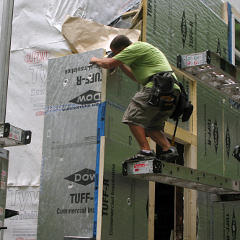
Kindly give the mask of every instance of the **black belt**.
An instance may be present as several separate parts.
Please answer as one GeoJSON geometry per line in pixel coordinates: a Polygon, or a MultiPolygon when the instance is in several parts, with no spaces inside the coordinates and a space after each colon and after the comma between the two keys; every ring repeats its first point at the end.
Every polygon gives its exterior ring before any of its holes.
{"type": "Polygon", "coordinates": [[[148,82],[146,83],[153,81],[154,77],[161,76],[161,77],[165,75],[163,74],[169,73],[173,73],[173,71],[164,71],[162,72],[161,72],[154,74],[148,78],[148,82]]]}

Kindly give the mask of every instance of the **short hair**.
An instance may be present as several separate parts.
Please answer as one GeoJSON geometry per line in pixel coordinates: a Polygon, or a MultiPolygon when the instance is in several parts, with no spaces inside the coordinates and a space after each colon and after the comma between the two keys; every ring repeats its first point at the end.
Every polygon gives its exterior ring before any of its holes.
{"type": "Polygon", "coordinates": [[[127,47],[131,44],[132,44],[132,43],[128,37],[124,35],[117,35],[112,41],[110,44],[110,48],[113,49],[119,50],[119,49],[127,47]]]}

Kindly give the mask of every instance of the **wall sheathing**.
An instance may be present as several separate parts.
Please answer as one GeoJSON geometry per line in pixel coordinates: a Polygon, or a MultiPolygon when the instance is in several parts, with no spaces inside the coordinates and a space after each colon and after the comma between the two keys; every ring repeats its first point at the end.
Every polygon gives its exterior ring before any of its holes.
{"type": "MultiPolygon", "coordinates": [[[[240,174],[240,167],[239,162],[232,155],[234,147],[239,144],[240,123],[239,119],[240,111],[234,108],[229,98],[204,85],[205,84],[198,83],[197,93],[198,129],[198,169],[239,180],[240,174]]],[[[239,202],[229,202],[215,203],[211,201],[209,194],[198,193],[198,227],[198,239],[233,239],[235,240],[240,239],[239,229],[240,225],[240,213],[239,202]]]]}
{"type": "Polygon", "coordinates": [[[100,154],[104,154],[103,194],[102,201],[102,212],[100,205],[98,214],[102,214],[102,224],[97,226],[101,229],[96,239],[104,239],[112,239],[116,240],[127,239],[139,239],[143,240],[147,239],[147,227],[148,221],[147,217],[148,197],[148,182],[144,181],[139,181],[129,178],[123,177],[121,163],[132,155],[139,151],[138,145],[128,129],[128,126],[121,123],[122,115],[128,104],[130,99],[137,90],[139,85],[128,79],[121,71],[117,71],[109,75],[108,73],[106,85],[105,114],[105,125],[104,141],[100,142],[104,145],[103,150],[100,154]]]}
{"type": "Polygon", "coordinates": [[[227,40],[228,34],[228,29],[223,20],[204,4],[198,0],[185,1],[183,0],[178,1],[174,0],[166,1],[168,0],[148,0],[147,17],[147,28],[146,41],[156,46],[166,54],[171,64],[176,65],[176,56],[179,54],[185,54],[210,50],[214,52],[218,52],[223,58],[227,59],[228,53],[228,44],[227,40]]]}
{"type": "Polygon", "coordinates": [[[198,109],[198,142],[202,144],[198,144],[198,168],[201,170],[206,171],[235,179],[239,179],[240,175],[240,168],[239,163],[232,155],[235,146],[239,144],[240,123],[239,120],[240,111],[232,106],[229,98],[201,83],[198,83],[198,88],[197,92],[198,100],[197,111],[198,109]]]}
{"type": "Polygon", "coordinates": [[[209,0],[201,0],[204,4],[216,14],[220,17],[222,17],[223,5],[223,1],[221,0],[213,0],[215,1],[209,0]]]}
{"type": "Polygon", "coordinates": [[[223,240],[227,239],[232,240],[236,240],[240,239],[240,228],[239,230],[240,220],[239,216],[240,214],[240,208],[238,202],[215,202],[211,201],[209,194],[203,193],[198,193],[198,200],[202,204],[198,204],[197,215],[197,239],[199,240],[203,239],[210,240],[223,240]]]}
{"type": "MultiPolygon", "coordinates": [[[[186,82],[187,76],[183,74],[175,68],[177,55],[182,54],[189,54],[209,50],[217,53],[226,60],[228,57],[228,27],[220,17],[222,7],[220,1],[200,1],[196,0],[186,1],[178,1],[176,0],[164,1],[149,0],[145,2],[146,9],[143,18],[145,21],[143,32],[146,32],[144,40],[154,45],[164,52],[176,71],[178,78],[181,82],[186,82]]],[[[178,141],[185,144],[185,166],[197,167],[200,170],[217,174],[235,179],[239,179],[239,162],[232,155],[233,148],[239,143],[240,124],[239,119],[240,115],[239,111],[229,98],[201,83],[197,82],[192,76],[188,78],[192,81],[187,81],[187,85],[192,86],[193,92],[190,91],[190,98],[195,104],[194,115],[188,124],[180,124],[178,131],[188,130],[178,135],[178,141]],[[184,141],[185,135],[192,136],[190,142],[184,141]],[[197,136],[197,149],[194,145],[194,132],[197,136]]],[[[239,209],[238,205],[230,202],[217,203],[212,201],[209,194],[205,193],[190,191],[185,189],[184,202],[184,239],[197,239],[201,240],[224,239],[240,239],[239,231],[240,227],[239,217],[239,209]]],[[[166,124],[165,132],[169,133],[168,129],[172,122],[171,121],[166,124]]]]}

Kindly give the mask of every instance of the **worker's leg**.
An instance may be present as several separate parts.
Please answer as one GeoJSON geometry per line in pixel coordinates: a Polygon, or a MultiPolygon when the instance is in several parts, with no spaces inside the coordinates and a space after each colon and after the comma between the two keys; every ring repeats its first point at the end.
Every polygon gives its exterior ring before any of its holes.
{"type": "Polygon", "coordinates": [[[171,146],[169,142],[164,133],[164,132],[157,130],[147,130],[146,133],[148,136],[160,146],[162,147],[162,151],[160,155],[160,159],[168,161],[173,161],[178,157],[178,153],[176,148],[173,146],[171,146]]]}
{"type": "Polygon", "coordinates": [[[150,150],[150,147],[148,142],[146,138],[145,131],[146,130],[142,127],[137,125],[132,124],[128,124],[129,127],[132,133],[140,146],[140,149],[143,150],[150,150]]]}
{"type": "Polygon", "coordinates": [[[170,144],[168,140],[163,132],[158,130],[147,130],[147,135],[160,146],[161,146],[163,151],[168,151],[171,145],[170,144]]]}
{"type": "Polygon", "coordinates": [[[139,145],[141,150],[136,154],[130,158],[129,159],[129,160],[134,159],[142,159],[150,157],[155,157],[156,155],[154,151],[150,149],[150,147],[146,137],[145,130],[142,126],[137,125],[128,123],[128,125],[132,133],[137,141],[139,145]]]}

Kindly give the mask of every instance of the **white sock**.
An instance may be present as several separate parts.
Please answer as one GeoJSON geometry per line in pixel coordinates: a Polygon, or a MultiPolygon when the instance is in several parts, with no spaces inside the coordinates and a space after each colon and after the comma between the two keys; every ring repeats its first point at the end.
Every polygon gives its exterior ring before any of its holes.
{"type": "Polygon", "coordinates": [[[150,150],[141,150],[142,152],[149,153],[152,151],[150,150]]]}

